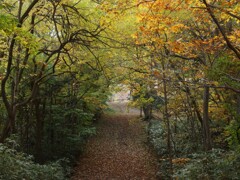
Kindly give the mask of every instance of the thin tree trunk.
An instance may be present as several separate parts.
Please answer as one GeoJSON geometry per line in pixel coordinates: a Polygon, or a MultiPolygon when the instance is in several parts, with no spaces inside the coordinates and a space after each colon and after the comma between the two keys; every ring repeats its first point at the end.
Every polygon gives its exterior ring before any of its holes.
{"type": "Polygon", "coordinates": [[[164,110],[164,118],[166,122],[167,126],[167,146],[170,160],[172,158],[172,154],[171,141],[171,132],[170,123],[168,109],[168,103],[167,90],[167,86],[165,78],[166,78],[165,76],[165,72],[163,75],[163,80],[164,78],[163,82],[164,90],[164,99],[165,103],[164,110]]]}
{"type": "Polygon", "coordinates": [[[236,111],[238,116],[240,116],[240,94],[237,94],[237,108],[236,106],[237,110],[236,111]]]}
{"type": "Polygon", "coordinates": [[[209,122],[208,107],[209,109],[209,86],[205,85],[204,89],[203,102],[203,135],[204,139],[203,140],[204,144],[204,148],[206,151],[211,149],[212,147],[211,138],[209,122]]]}
{"type": "Polygon", "coordinates": [[[187,107],[188,111],[188,115],[190,119],[189,118],[191,128],[190,135],[192,142],[192,143],[196,144],[197,142],[196,128],[195,125],[195,116],[196,110],[195,112],[191,110],[192,104],[190,100],[190,96],[189,98],[188,94],[186,94],[187,102],[188,106],[187,107]]]}
{"type": "Polygon", "coordinates": [[[164,105],[164,120],[166,121],[167,129],[167,148],[168,152],[169,168],[169,178],[172,179],[173,170],[172,159],[172,149],[171,140],[172,142],[171,137],[171,131],[169,115],[168,108],[168,98],[167,85],[167,81],[165,71],[165,63],[164,59],[162,59],[162,60],[161,64],[162,62],[163,75],[162,73],[163,77],[163,86],[164,100],[165,104],[164,105]]]}
{"type": "Polygon", "coordinates": [[[40,107],[41,103],[41,100],[35,100],[34,104],[35,108],[36,122],[36,137],[35,154],[36,159],[38,162],[42,162],[42,146],[43,136],[44,120],[44,116],[43,111],[44,111],[43,107],[44,109],[44,103],[42,109],[42,111],[40,107]]]}
{"type": "MultiPolygon", "coordinates": [[[[198,104],[196,100],[192,94],[191,90],[190,89],[186,84],[186,83],[182,77],[181,77],[179,73],[175,73],[175,74],[177,78],[184,86],[184,90],[189,98],[190,100],[190,102],[193,107],[198,119],[201,124],[202,127],[202,119],[198,104]]],[[[174,64],[171,61],[171,60],[168,61],[171,63],[171,67],[174,69],[176,68],[174,64]]]]}

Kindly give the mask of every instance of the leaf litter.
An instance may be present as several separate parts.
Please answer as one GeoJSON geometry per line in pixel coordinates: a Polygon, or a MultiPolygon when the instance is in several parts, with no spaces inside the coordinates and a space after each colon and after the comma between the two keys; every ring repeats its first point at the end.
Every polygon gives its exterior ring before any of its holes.
{"type": "Polygon", "coordinates": [[[118,114],[104,115],[102,119],[98,123],[98,128],[97,135],[89,139],[84,154],[80,158],[73,175],[72,180],[110,180],[141,180],[152,180],[157,179],[156,175],[157,169],[157,159],[150,147],[147,144],[146,122],[140,120],[136,111],[122,111],[127,104],[121,103],[113,104],[110,105],[117,111],[119,107],[121,109],[118,114]]]}

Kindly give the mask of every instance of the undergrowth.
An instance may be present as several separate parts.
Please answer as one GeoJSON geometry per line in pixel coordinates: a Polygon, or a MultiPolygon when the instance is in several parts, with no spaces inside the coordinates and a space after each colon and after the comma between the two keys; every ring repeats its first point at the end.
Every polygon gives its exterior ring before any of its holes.
{"type": "Polygon", "coordinates": [[[69,172],[69,169],[65,168],[61,165],[66,163],[64,159],[53,162],[43,165],[38,164],[33,161],[33,156],[28,155],[24,153],[18,151],[12,148],[5,146],[7,145],[0,144],[0,179],[5,180],[35,180],[39,179],[45,180],[43,179],[50,180],[62,180],[66,179],[69,172]]]}
{"type": "MultiPolygon", "coordinates": [[[[158,176],[162,179],[188,179],[193,180],[200,179],[198,180],[207,179],[219,179],[217,180],[233,179],[237,180],[240,176],[240,156],[239,151],[220,148],[214,149],[210,151],[204,152],[199,145],[199,143],[190,143],[190,139],[188,133],[172,133],[173,142],[172,140],[173,155],[172,160],[173,161],[169,161],[168,157],[166,135],[166,128],[163,122],[159,120],[150,120],[148,128],[148,133],[149,141],[155,150],[158,155],[159,159],[159,169],[158,176]],[[168,163],[172,162],[172,166],[168,163]]],[[[185,132],[181,130],[180,132],[185,132]]]]}

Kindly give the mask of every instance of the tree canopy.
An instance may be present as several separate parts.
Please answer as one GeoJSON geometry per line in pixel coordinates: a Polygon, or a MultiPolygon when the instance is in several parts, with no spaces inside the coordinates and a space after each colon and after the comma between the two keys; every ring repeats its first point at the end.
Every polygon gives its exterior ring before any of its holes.
{"type": "Polygon", "coordinates": [[[168,158],[172,160],[175,156],[177,147],[181,145],[180,136],[185,137],[191,146],[187,151],[193,152],[200,146],[205,152],[215,148],[231,149],[239,153],[240,149],[240,38],[240,6],[238,0],[200,0],[196,1],[190,0],[120,0],[116,1],[110,0],[1,0],[0,5],[0,78],[1,82],[0,113],[0,142],[5,143],[13,138],[20,146],[17,150],[33,155],[38,163],[58,159],[67,154],[69,158],[78,153],[87,137],[95,133],[93,123],[107,107],[107,103],[113,91],[118,89],[120,84],[130,89],[132,98],[130,104],[144,111],[144,119],[149,121],[156,118],[156,114],[162,114],[157,118],[164,123],[166,135],[166,145],[168,152],[168,158]],[[68,145],[73,147],[70,151],[68,145]]]}

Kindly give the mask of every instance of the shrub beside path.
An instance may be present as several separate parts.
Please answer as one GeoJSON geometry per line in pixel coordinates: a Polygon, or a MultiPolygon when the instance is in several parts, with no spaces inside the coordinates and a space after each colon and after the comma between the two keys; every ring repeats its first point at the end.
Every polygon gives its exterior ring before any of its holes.
{"type": "Polygon", "coordinates": [[[138,119],[139,113],[137,110],[131,109],[129,112],[126,107],[126,103],[110,103],[110,107],[114,108],[115,113],[104,115],[102,119],[98,123],[97,135],[89,139],[86,148],[85,153],[80,157],[78,165],[76,166],[72,180],[79,180],[83,179],[90,180],[112,180],[110,179],[119,180],[128,180],[132,179],[139,180],[152,180],[156,179],[157,165],[156,158],[150,149],[147,144],[147,135],[145,129],[146,123],[138,119]]]}

